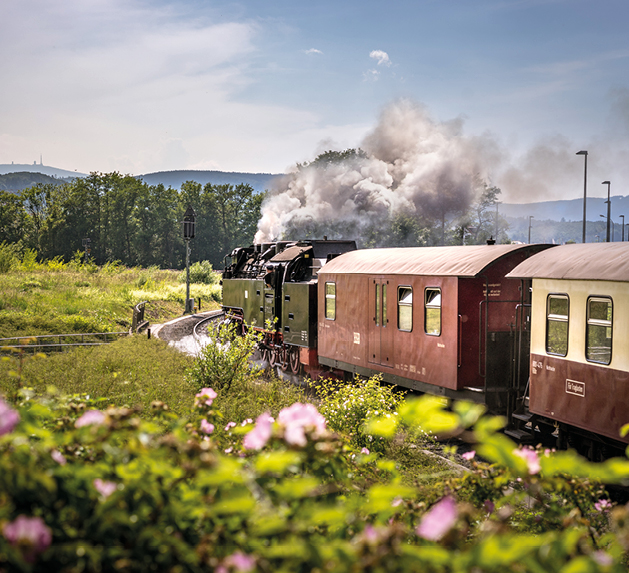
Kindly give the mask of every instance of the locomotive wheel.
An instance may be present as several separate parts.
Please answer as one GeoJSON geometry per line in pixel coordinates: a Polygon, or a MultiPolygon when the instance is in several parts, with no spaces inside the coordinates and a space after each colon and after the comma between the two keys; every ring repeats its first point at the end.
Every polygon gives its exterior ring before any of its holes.
{"type": "Polygon", "coordinates": [[[296,348],[291,348],[289,356],[291,371],[296,375],[299,371],[300,366],[299,355],[299,350],[296,348]]]}
{"type": "Polygon", "coordinates": [[[282,371],[286,371],[288,369],[289,363],[289,351],[288,349],[284,347],[281,351],[281,367],[282,371]]]}
{"type": "Polygon", "coordinates": [[[271,367],[274,367],[280,364],[280,352],[278,349],[274,348],[270,350],[270,354],[269,363],[271,367]]]}
{"type": "Polygon", "coordinates": [[[269,349],[265,347],[266,348],[262,348],[262,360],[270,364],[270,356],[271,354],[269,349]]]}

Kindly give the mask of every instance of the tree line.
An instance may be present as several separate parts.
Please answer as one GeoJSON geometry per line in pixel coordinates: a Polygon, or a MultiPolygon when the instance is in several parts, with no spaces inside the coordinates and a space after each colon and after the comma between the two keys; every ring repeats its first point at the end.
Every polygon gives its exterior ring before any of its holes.
{"type": "Polygon", "coordinates": [[[98,265],[114,260],[130,266],[158,266],[164,268],[181,268],[185,263],[185,246],[182,229],[183,215],[189,204],[196,212],[196,236],[190,243],[193,259],[210,261],[215,268],[220,267],[224,256],[237,246],[252,243],[260,215],[260,206],[265,194],[256,194],[249,184],[202,185],[193,181],[184,182],[180,191],[160,184],[149,185],[134,177],[113,172],[105,174],[97,173],[61,185],[39,183],[16,194],[0,189],[0,241],[16,245],[18,250],[35,249],[41,258],[63,257],[67,261],[77,252],[84,249],[84,239],[90,238],[90,256],[98,265]]]}

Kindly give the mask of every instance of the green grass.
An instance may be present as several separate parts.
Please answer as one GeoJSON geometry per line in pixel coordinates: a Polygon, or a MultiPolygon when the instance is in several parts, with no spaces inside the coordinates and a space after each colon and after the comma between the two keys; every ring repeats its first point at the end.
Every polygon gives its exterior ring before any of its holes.
{"type": "MultiPolygon", "coordinates": [[[[153,323],[162,322],[182,314],[185,297],[185,286],[178,281],[179,272],[154,268],[144,269],[128,269],[117,266],[74,268],[68,265],[60,268],[46,264],[38,264],[28,270],[19,269],[0,274],[0,338],[7,337],[49,334],[98,332],[127,330],[131,324],[134,304],[147,300],[151,302],[146,307],[146,318],[153,323]]],[[[201,298],[204,311],[218,306],[221,288],[217,285],[191,284],[191,297],[201,298]]]]}
{"type": "MultiPolygon", "coordinates": [[[[36,394],[43,395],[51,385],[62,395],[85,394],[93,398],[105,398],[105,405],[140,407],[146,415],[150,410],[151,401],[157,400],[165,402],[176,415],[184,416],[188,414],[193,403],[194,393],[184,382],[184,372],[192,363],[192,358],[178,351],[157,339],[148,339],[140,334],[107,345],[76,349],[43,357],[26,356],[23,362],[22,375],[22,384],[35,390],[36,394]]],[[[0,392],[9,395],[13,393],[18,382],[9,372],[18,370],[17,358],[0,361],[0,392]]]]}

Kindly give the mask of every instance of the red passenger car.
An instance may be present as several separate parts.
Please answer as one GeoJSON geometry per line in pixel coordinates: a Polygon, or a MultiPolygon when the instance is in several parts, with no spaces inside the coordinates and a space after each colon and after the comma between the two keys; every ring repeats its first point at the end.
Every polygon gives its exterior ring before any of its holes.
{"type": "MultiPolygon", "coordinates": [[[[486,403],[492,411],[504,414],[513,409],[509,407],[524,390],[520,380],[527,377],[528,360],[518,361],[516,354],[518,321],[526,320],[519,280],[505,278],[506,274],[530,255],[545,249],[549,245],[489,245],[475,246],[375,249],[346,253],[329,262],[318,274],[318,338],[319,362],[332,368],[368,376],[380,372],[386,381],[424,392],[486,403]]],[[[519,341],[524,348],[529,341],[519,341]]]]}

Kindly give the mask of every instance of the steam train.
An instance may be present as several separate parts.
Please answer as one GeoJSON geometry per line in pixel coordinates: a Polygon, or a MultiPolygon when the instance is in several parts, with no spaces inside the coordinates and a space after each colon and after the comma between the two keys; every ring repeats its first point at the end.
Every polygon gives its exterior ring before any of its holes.
{"type": "Polygon", "coordinates": [[[629,441],[619,433],[629,417],[629,243],[605,243],[574,245],[495,245],[357,250],[354,241],[309,240],[294,242],[276,242],[235,249],[227,258],[223,279],[223,306],[229,320],[264,333],[261,351],[272,366],[316,376],[329,372],[342,376],[382,374],[384,381],[421,392],[486,404],[490,413],[506,416],[509,424],[505,432],[523,443],[554,440],[561,449],[571,445],[594,461],[621,453],[629,441]]]}

